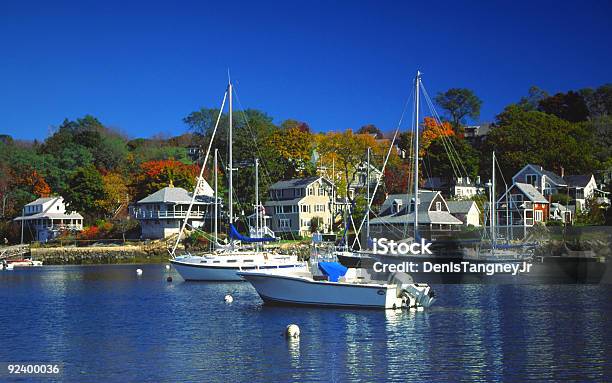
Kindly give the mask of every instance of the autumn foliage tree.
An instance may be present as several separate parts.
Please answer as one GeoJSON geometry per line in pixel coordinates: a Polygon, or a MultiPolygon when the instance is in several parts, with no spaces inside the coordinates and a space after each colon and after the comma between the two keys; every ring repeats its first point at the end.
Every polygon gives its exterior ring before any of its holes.
{"type": "Polygon", "coordinates": [[[193,190],[200,169],[195,165],[188,165],[175,160],[170,159],[168,160],[162,160],[145,162],[140,165],[141,171],[136,180],[135,187],[135,194],[138,199],[145,197],[145,196],[170,185],[171,181],[175,187],[181,187],[187,190],[193,190]]]}
{"type": "Polygon", "coordinates": [[[433,141],[446,137],[450,137],[456,135],[450,123],[448,122],[439,122],[435,119],[431,117],[425,117],[424,119],[420,145],[420,155],[423,156],[433,141]]]}
{"type": "Polygon", "coordinates": [[[38,197],[49,197],[51,194],[51,189],[43,177],[34,169],[23,181],[23,185],[29,185],[31,188],[31,192],[38,197]]]}

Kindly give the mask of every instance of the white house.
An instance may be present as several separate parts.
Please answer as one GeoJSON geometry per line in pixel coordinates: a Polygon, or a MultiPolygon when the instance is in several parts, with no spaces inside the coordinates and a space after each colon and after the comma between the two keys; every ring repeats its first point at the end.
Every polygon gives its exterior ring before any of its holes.
{"type": "MultiPolygon", "coordinates": [[[[141,223],[141,237],[145,239],[159,239],[168,237],[178,233],[187,215],[187,211],[193,195],[182,188],[170,185],[138,201],[131,209],[131,215],[141,223]]],[[[199,228],[205,226],[214,217],[214,200],[212,189],[203,179],[198,189],[204,192],[197,194],[189,216],[188,227],[199,228]]]]}
{"type": "Polygon", "coordinates": [[[576,209],[580,211],[585,209],[586,200],[594,197],[597,186],[594,175],[590,174],[588,175],[571,175],[566,177],[569,191],[569,195],[575,203],[576,209]]]}
{"type": "Polygon", "coordinates": [[[455,217],[462,221],[465,226],[471,226],[478,227],[482,224],[480,222],[481,212],[477,205],[475,201],[466,200],[462,201],[447,201],[448,208],[450,213],[455,217]]]}
{"type": "Polygon", "coordinates": [[[24,230],[29,230],[33,235],[35,240],[41,242],[46,242],[55,238],[60,233],[65,230],[78,231],[83,230],[83,218],[81,214],[74,212],[67,211],[63,196],[39,198],[34,201],[27,204],[23,208],[21,217],[17,217],[14,221],[21,222],[24,230]]]}
{"type": "Polygon", "coordinates": [[[477,195],[485,194],[485,185],[481,183],[479,175],[475,180],[468,177],[453,177],[455,178],[431,177],[426,179],[424,185],[425,188],[431,190],[441,191],[444,196],[456,199],[469,199],[477,195]]]}

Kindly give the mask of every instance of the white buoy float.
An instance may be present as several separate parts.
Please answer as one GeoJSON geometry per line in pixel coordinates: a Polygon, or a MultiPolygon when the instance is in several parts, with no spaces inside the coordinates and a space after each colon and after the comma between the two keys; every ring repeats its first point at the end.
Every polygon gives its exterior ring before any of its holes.
{"type": "Polygon", "coordinates": [[[287,326],[285,334],[287,338],[292,338],[294,339],[299,338],[300,334],[300,330],[298,326],[295,324],[291,324],[287,326]]]}
{"type": "Polygon", "coordinates": [[[233,297],[229,294],[225,296],[224,299],[226,303],[232,303],[233,301],[233,297]]]}
{"type": "Polygon", "coordinates": [[[171,266],[167,264],[166,266],[165,264],[165,269],[168,270],[170,270],[171,266]]]}
{"type": "Polygon", "coordinates": [[[136,274],[139,276],[143,274],[143,270],[139,268],[139,269],[136,270],[136,274]]]}

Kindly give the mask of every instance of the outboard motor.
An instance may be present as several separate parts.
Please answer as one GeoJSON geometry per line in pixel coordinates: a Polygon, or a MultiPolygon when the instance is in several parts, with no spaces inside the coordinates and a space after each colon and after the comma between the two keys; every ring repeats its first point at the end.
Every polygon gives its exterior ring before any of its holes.
{"type": "Polygon", "coordinates": [[[415,284],[411,276],[405,273],[397,272],[391,275],[388,282],[398,284],[400,288],[400,296],[405,303],[405,307],[412,308],[422,307],[427,308],[431,306],[435,299],[435,293],[428,284],[415,284]]]}

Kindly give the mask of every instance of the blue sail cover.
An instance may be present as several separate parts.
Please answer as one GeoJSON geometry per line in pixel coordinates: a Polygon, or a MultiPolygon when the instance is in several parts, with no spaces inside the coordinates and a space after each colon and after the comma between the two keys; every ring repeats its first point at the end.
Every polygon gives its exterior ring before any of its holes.
{"type": "Polygon", "coordinates": [[[319,262],[318,265],[319,269],[326,275],[328,276],[330,282],[338,282],[339,277],[344,276],[348,269],[344,266],[337,262],[319,262]]]}
{"type": "Polygon", "coordinates": [[[230,232],[229,234],[232,239],[240,240],[240,241],[249,243],[264,242],[276,241],[276,238],[270,238],[272,237],[264,238],[256,238],[246,237],[239,233],[238,231],[233,224],[230,224],[230,232]]]}

